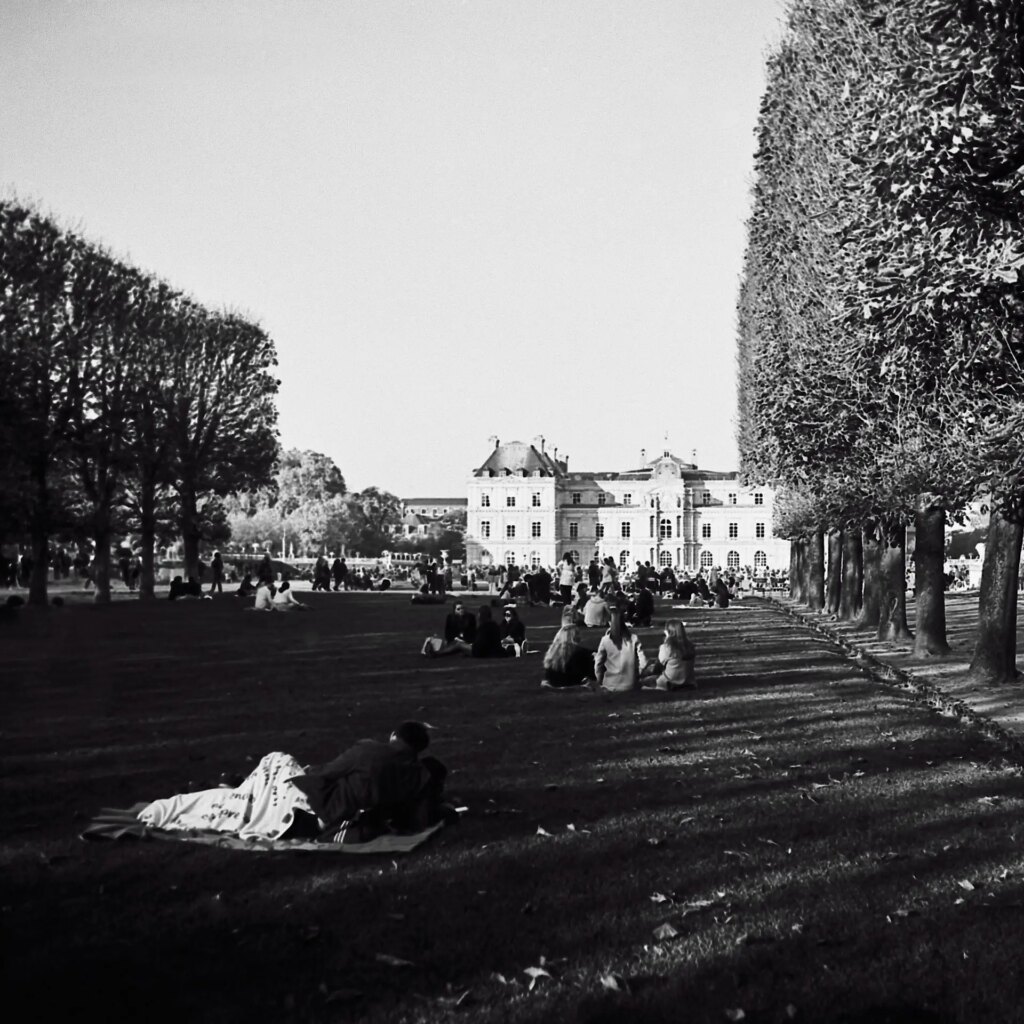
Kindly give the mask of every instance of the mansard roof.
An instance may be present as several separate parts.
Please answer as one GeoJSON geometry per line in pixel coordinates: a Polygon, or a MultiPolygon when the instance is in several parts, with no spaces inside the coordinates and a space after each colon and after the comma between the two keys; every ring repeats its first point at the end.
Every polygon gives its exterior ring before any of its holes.
{"type": "Polygon", "coordinates": [[[474,476],[505,476],[532,475],[536,473],[548,477],[561,477],[565,475],[565,463],[557,462],[545,452],[537,449],[534,445],[516,441],[503,444],[498,444],[484,463],[474,472],[474,476]]]}

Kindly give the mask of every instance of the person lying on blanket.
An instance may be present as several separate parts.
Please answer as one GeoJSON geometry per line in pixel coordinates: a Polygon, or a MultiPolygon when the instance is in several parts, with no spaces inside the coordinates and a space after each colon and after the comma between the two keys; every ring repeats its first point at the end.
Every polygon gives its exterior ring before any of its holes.
{"type": "Polygon", "coordinates": [[[365,842],[387,831],[420,831],[441,819],[445,768],[436,758],[420,756],[430,743],[425,724],[409,720],[400,724],[385,742],[369,739],[360,740],[338,757],[323,765],[302,767],[293,756],[278,752],[266,755],[239,787],[207,790],[154,801],[139,812],[138,819],[148,826],[173,831],[202,830],[234,833],[244,839],[314,838],[331,842],[365,842]]]}

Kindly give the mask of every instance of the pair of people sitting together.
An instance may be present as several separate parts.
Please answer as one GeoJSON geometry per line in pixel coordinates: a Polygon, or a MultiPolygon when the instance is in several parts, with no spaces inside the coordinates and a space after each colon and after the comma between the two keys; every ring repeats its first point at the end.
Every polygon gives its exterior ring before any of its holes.
{"type": "Polygon", "coordinates": [[[426,639],[421,651],[425,656],[434,657],[461,654],[479,658],[518,657],[526,652],[526,630],[514,607],[506,607],[503,612],[501,625],[494,621],[491,608],[485,605],[480,608],[475,619],[472,613],[467,611],[462,601],[456,601],[450,614],[446,617],[443,637],[431,636],[426,639]]]}
{"type": "Polygon", "coordinates": [[[549,689],[584,686],[593,689],[599,688],[613,692],[622,692],[645,688],[661,690],[695,689],[695,649],[679,619],[667,620],[656,662],[649,661],[639,639],[627,624],[622,609],[614,608],[611,612],[611,625],[593,654],[581,644],[579,629],[571,619],[565,620],[545,655],[542,688],[549,689]]]}
{"type": "Polygon", "coordinates": [[[296,599],[288,581],[284,580],[276,588],[271,584],[262,581],[256,589],[254,606],[247,610],[285,612],[309,610],[310,606],[296,599]]]}

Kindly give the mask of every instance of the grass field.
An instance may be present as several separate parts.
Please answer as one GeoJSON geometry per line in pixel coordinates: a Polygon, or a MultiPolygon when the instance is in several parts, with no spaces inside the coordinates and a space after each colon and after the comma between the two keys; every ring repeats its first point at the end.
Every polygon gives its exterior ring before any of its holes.
{"type": "MultiPolygon", "coordinates": [[[[876,684],[832,647],[765,603],[683,613],[697,647],[700,688],[694,695],[557,693],[540,691],[540,655],[501,662],[421,658],[422,638],[441,624],[443,608],[409,606],[407,595],[312,594],[313,614],[291,616],[243,614],[233,601],[65,607],[0,624],[2,714],[0,887],[4,1005],[12,1020],[337,1021],[909,1021],[1024,1022],[1024,872],[1021,774],[988,741],[876,684]],[[470,809],[460,822],[405,859],[235,852],[162,842],[83,843],[77,835],[95,811],[212,785],[222,771],[246,771],[266,752],[285,749],[304,762],[327,760],[359,736],[384,736],[398,720],[417,717],[435,726],[433,752],[450,766],[449,792],[470,809]]],[[[557,611],[534,608],[523,613],[533,639],[547,640],[557,627],[557,611]]]]}

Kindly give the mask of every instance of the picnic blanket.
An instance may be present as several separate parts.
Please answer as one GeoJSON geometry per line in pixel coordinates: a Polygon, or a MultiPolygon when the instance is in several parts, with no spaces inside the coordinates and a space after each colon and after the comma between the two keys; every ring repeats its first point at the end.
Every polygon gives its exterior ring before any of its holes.
{"type": "Polygon", "coordinates": [[[139,803],[130,808],[121,809],[111,808],[102,809],[81,834],[81,838],[88,840],[118,840],[129,839],[178,841],[235,850],[268,852],[277,851],[329,852],[355,854],[391,854],[412,852],[444,826],[442,821],[420,832],[407,834],[387,833],[365,842],[328,842],[299,839],[270,839],[258,837],[242,839],[237,834],[204,830],[171,831],[147,825],[139,820],[138,813],[149,804],[139,803]]]}
{"type": "Polygon", "coordinates": [[[412,835],[384,834],[366,842],[353,842],[359,829],[350,830],[344,822],[330,842],[281,838],[292,824],[297,809],[312,814],[307,798],[290,780],[303,774],[302,766],[291,755],[274,752],[265,756],[245,780],[235,788],[223,787],[178,795],[125,809],[104,809],[82,833],[82,837],[118,839],[126,837],[176,839],[234,849],[342,849],[346,852],[407,852],[426,840],[440,825],[412,835]]]}

